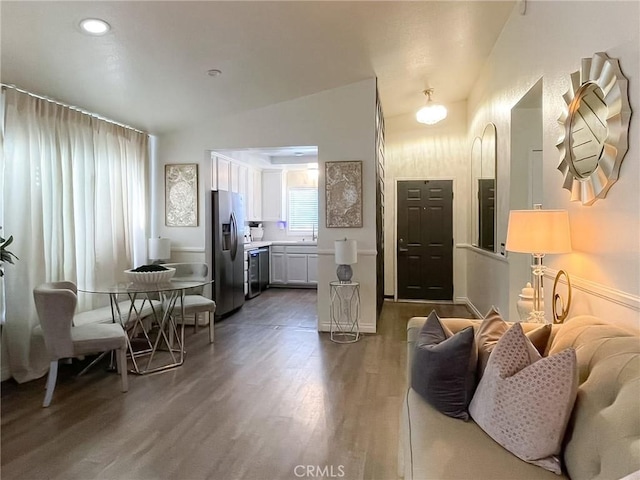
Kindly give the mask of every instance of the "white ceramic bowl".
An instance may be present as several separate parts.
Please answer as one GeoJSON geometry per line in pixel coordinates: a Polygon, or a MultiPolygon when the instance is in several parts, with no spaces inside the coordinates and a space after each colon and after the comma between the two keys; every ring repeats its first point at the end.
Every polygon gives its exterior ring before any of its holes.
{"type": "Polygon", "coordinates": [[[174,276],[176,269],[169,267],[164,267],[168,269],[164,271],[148,272],[135,272],[131,269],[125,270],[125,274],[128,281],[135,283],[163,283],[167,282],[174,276]]]}

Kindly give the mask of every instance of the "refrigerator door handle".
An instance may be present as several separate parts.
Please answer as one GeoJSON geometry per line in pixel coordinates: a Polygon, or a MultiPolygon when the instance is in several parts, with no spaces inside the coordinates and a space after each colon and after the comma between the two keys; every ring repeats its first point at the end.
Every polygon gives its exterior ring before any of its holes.
{"type": "Polygon", "coordinates": [[[237,258],[236,257],[238,246],[238,227],[236,218],[234,213],[232,211],[231,216],[231,240],[232,242],[231,257],[233,259],[237,258]]]}

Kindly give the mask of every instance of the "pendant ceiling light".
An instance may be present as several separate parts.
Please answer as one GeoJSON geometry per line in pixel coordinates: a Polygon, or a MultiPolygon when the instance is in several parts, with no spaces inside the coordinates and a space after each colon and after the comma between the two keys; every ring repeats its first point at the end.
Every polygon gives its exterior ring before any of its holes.
{"type": "Polygon", "coordinates": [[[433,87],[423,91],[423,92],[427,98],[427,104],[416,113],[416,118],[418,122],[430,125],[436,124],[447,117],[447,109],[442,105],[433,103],[431,96],[433,92],[433,87]]]}

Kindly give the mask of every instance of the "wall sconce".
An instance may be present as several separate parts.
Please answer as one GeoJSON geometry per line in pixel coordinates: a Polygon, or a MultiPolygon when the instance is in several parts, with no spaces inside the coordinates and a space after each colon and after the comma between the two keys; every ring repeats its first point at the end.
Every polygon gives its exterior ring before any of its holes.
{"type": "Polygon", "coordinates": [[[431,125],[436,124],[447,117],[447,109],[442,105],[433,103],[431,96],[433,92],[433,87],[423,91],[423,92],[427,98],[427,104],[416,113],[416,120],[420,123],[431,125]]]}

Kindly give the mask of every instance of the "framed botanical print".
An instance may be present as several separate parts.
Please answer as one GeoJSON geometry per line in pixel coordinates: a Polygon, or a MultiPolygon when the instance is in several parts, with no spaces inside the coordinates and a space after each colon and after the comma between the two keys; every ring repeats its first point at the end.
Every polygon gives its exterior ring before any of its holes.
{"type": "Polygon", "coordinates": [[[165,226],[185,227],[198,226],[198,164],[166,164],[165,168],[165,226]]]}
{"type": "Polygon", "coordinates": [[[326,206],[326,228],[359,228],[363,226],[362,202],[362,161],[336,161],[332,162],[325,162],[325,184],[326,206]]]}

